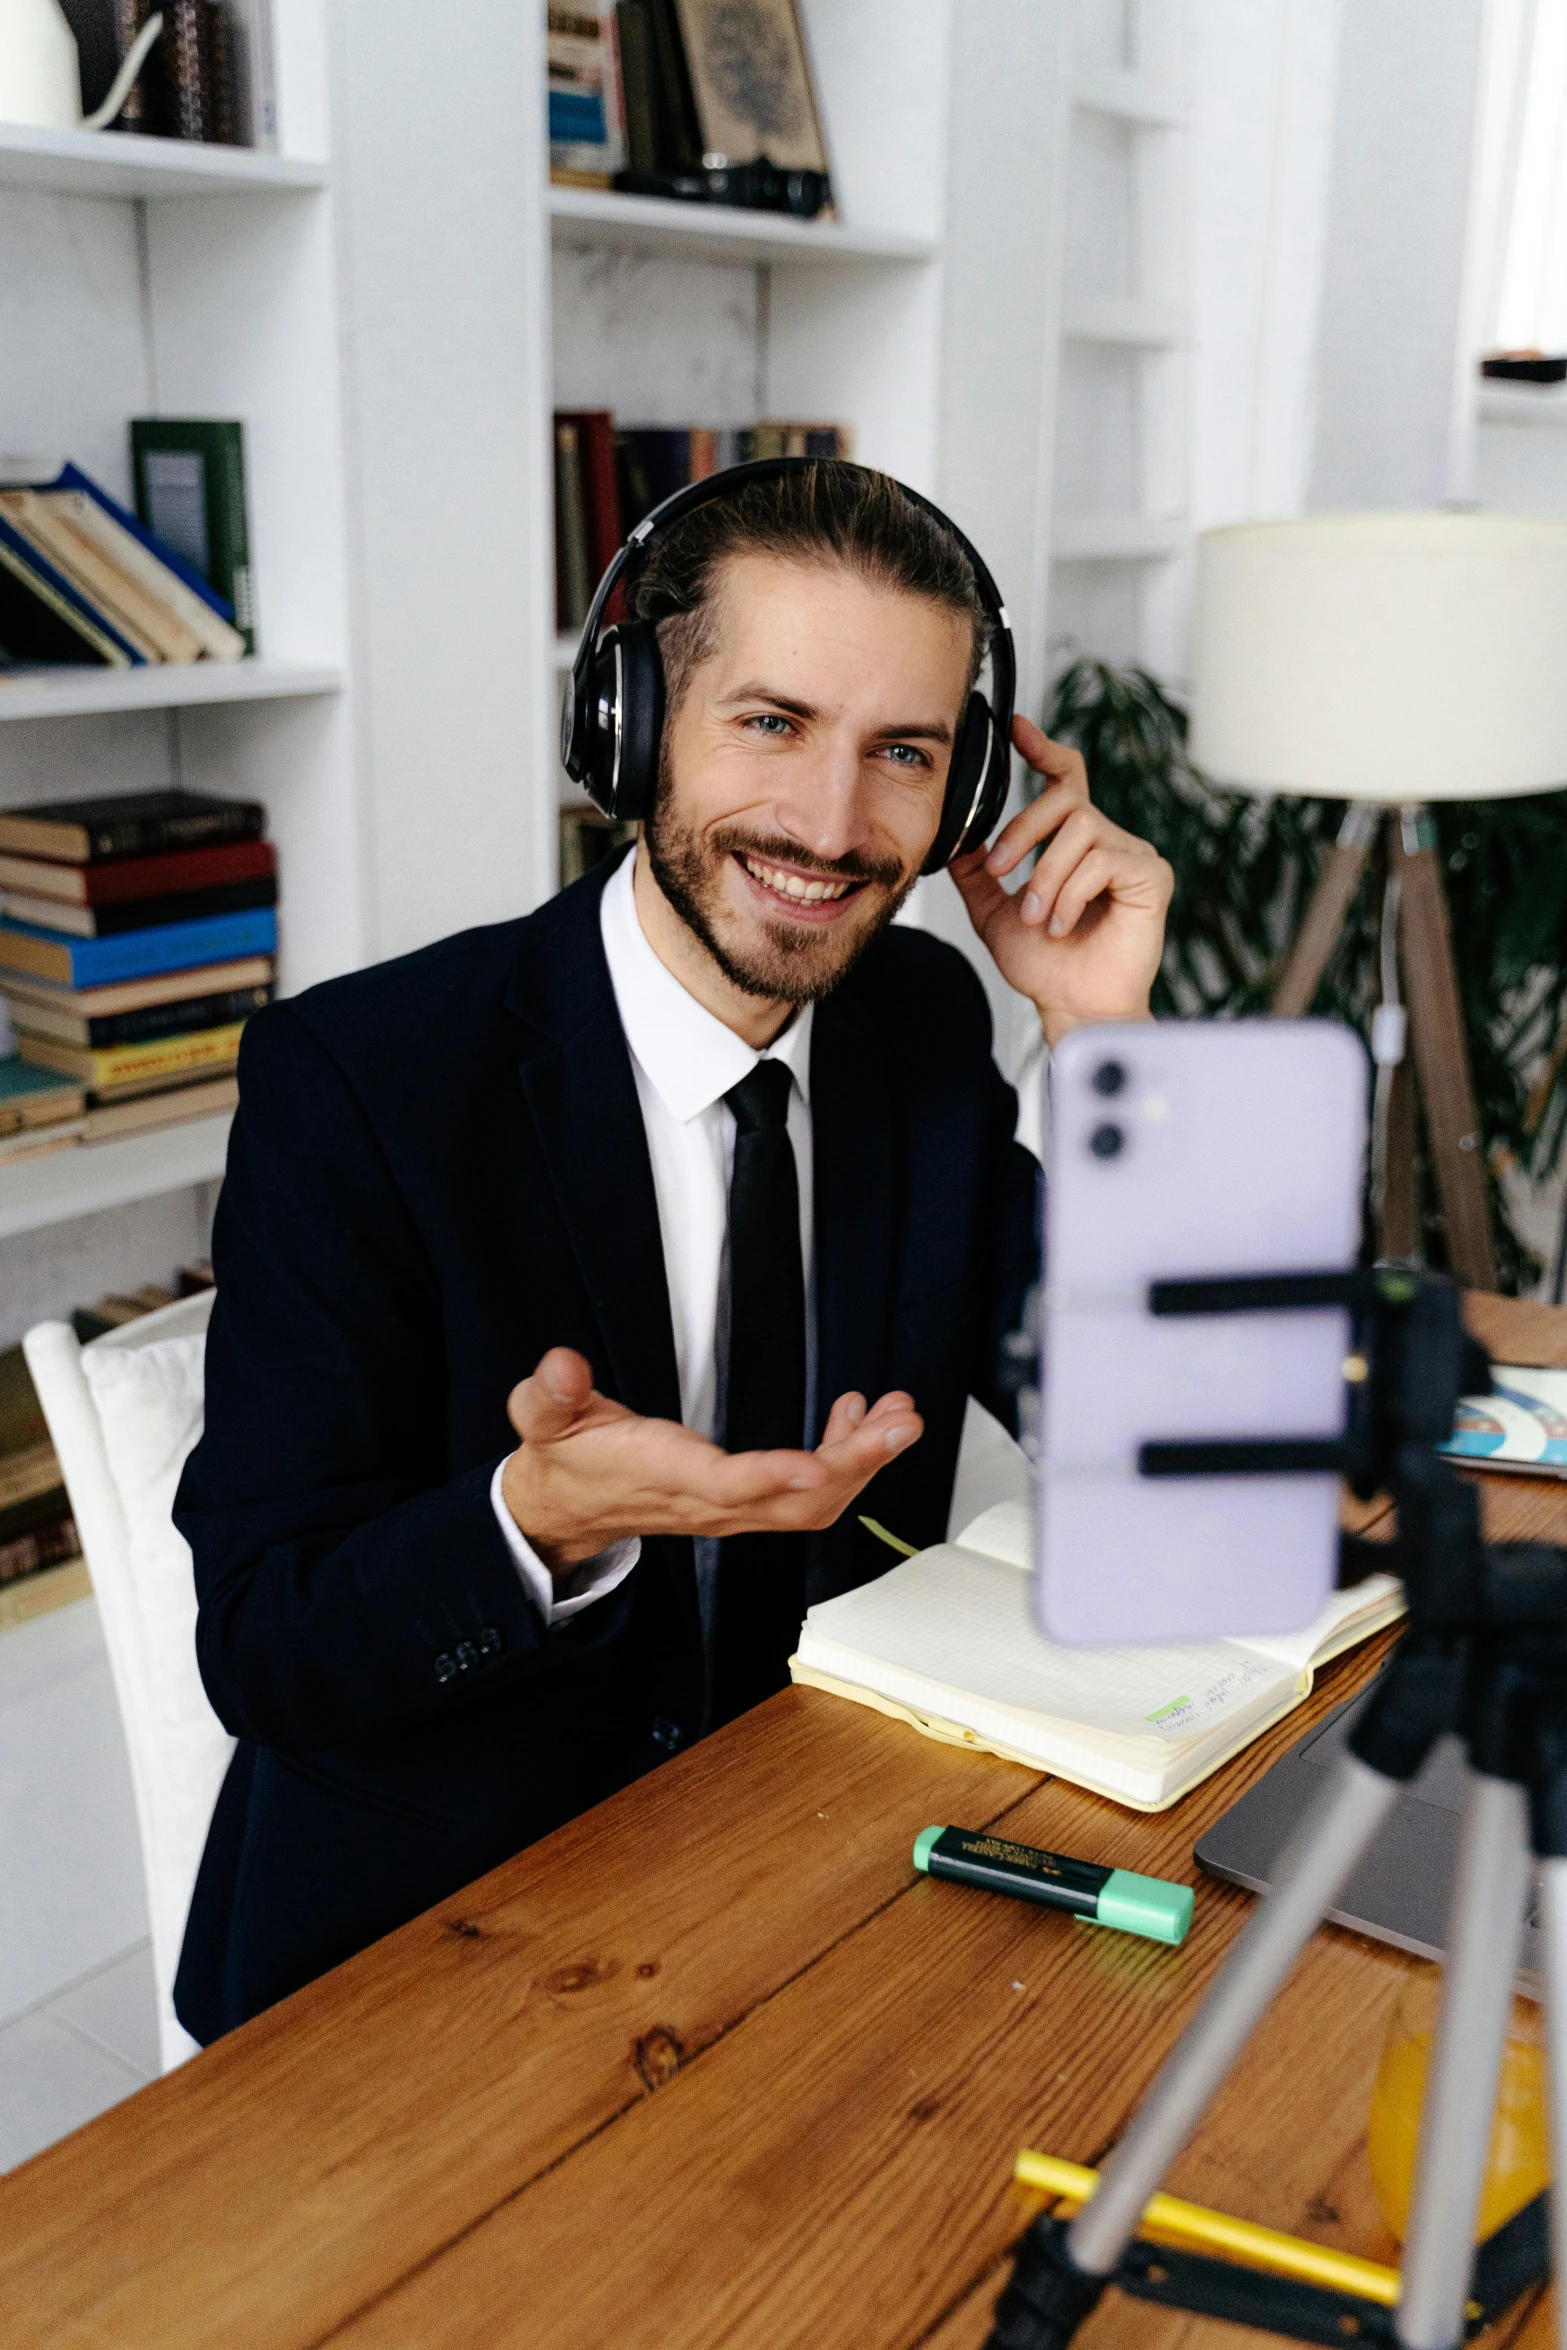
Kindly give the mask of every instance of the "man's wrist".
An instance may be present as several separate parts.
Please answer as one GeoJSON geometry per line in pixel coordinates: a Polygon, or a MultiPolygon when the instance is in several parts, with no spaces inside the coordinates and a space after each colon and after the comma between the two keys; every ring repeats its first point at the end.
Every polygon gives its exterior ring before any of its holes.
{"type": "Polygon", "coordinates": [[[1066,1035],[1078,1028],[1089,1025],[1128,1024],[1152,1020],[1150,997],[1144,995],[1139,1002],[1124,1009],[1108,1009],[1085,1013],[1065,1010],[1056,1005],[1034,999],[1034,1008],[1038,1017],[1047,1047],[1054,1050],[1066,1035]]]}

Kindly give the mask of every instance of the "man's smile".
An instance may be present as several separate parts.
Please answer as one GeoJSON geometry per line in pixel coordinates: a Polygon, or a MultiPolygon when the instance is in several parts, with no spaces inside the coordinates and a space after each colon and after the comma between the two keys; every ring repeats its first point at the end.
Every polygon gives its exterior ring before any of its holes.
{"type": "Polygon", "coordinates": [[[732,861],[744,876],[747,888],[768,912],[818,926],[829,925],[841,916],[866,885],[856,878],[826,876],[809,870],[780,865],[742,850],[732,851],[732,861]]]}

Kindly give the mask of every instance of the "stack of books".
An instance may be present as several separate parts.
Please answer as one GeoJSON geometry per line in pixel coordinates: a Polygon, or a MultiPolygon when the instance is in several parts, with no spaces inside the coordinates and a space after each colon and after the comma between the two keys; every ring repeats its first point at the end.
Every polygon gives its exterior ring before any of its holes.
{"type": "Polygon", "coordinates": [[[20,1346],[0,1352],[0,1627],[19,1622],[67,1600],[86,1595],[90,1587],[59,1466],[20,1346]]]}
{"type": "MultiPolygon", "coordinates": [[[[277,933],[276,851],[262,837],[263,807],[189,792],[163,791],[98,800],[50,804],[0,814],[0,986],[19,1050],[11,1081],[28,1103],[27,1077],[56,1088],[54,1117],[36,1112],[27,1132],[33,1149],[75,1141],[90,1143],[231,1108],[237,1097],[234,1074],[242,1025],[274,992],[277,933]]],[[[5,1064],[0,1063],[0,1114],[5,1110],[5,1064]]]]}
{"type": "MultiPolygon", "coordinates": [[[[237,660],[254,646],[249,620],[236,628],[234,602],[213,583],[206,516],[213,500],[198,477],[184,503],[192,518],[188,553],[161,537],[71,462],[47,480],[13,479],[31,467],[0,461],[0,680],[63,664],[95,664],[122,670],[147,665],[237,660]]],[[[200,454],[196,434],[238,434],[239,428],[214,424],[172,428],[147,419],[136,426],[138,478],[156,461],[171,430],[185,433],[179,448],[200,454]]],[[[243,480],[225,496],[224,514],[237,504],[243,530],[243,480]]]]}
{"type": "Polygon", "coordinates": [[[554,416],[557,625],[562,634],[582,627],[595,585],[624,539],[649,511],[679,489],[735,464],[776,457],[850,458],[852,431],[844,425],[771,420],[737,430],[700,427],[618,427],[609,410],[562,410],[554,416]]]}

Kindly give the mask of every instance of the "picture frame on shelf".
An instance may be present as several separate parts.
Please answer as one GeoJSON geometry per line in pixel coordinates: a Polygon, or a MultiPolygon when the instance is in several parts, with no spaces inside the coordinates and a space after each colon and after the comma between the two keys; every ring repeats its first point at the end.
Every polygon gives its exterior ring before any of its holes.
{"type": "Polygon", "coordinates": [[[703,146],[703,163],[710,168],[734,167],[765,159],[781,172],[810,171],[830,178],[830,167],[803,28],[795,0],[675,0],[703,146]]]}

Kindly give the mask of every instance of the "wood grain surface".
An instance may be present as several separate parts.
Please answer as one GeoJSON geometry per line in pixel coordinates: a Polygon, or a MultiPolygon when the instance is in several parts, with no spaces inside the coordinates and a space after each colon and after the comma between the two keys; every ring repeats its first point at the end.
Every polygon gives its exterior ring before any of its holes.
{"type": "MultiPolygon", "coordinates": [[[[1113,2143],[1251,1907],[1238,1891],[1199,1878],[1196,1923],[1177,1952],[914,1875],[909,1845],[928,1822],[997,1823],[1026,1841],[1189,1882],[1194,1839],[1318,1717],[1368,1677],[1388,1637],[1330,1667],[1306,1705],[1172,1811],[1148,1818],[996,1759],[939,1746],[884,1718],[805,1689],[786,1692],[0,2181],[0,2339],[8,2350],[304,2350],[306,2346],[708,2350],[709,2345],[979,2348],[1012,2243],[1035,2204],[1010,2184],[1022,2144],[1096,2163],[1113,2143]]],[[[1315,1941],[1169,2183],[1175,2192],[1387,2260],[1363,2154],[1369,2086],[1391,2010],[1416,1961],[1328,1928],[1315,1941]]],[[[1262,2337],[1111,2297],[1081,2334],[1089,2350],[1229,2350],[1262,2337]]],[[[1567,1313],[1473,1300],[1472,1322],[1503,1360],[1567,1361],[1567,1313]]],[[[1567,1536],[1567,1498],[1556,1485],[1485,1478],[1488,1520],[1567,1536]]],[[[1493,2339],[1548,2350],[1544,2309],[1514,2311],[1493,2339]]]]}

